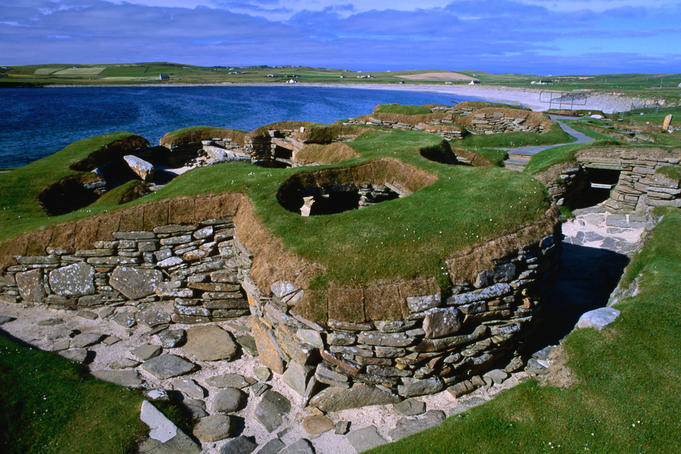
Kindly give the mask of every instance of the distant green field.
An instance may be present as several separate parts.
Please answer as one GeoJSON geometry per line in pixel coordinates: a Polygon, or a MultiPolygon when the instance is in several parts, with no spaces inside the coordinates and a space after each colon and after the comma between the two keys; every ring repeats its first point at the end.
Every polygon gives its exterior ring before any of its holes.
{"type": "Polygon", "coordinates": [[[105,67],[77,67],[69,68],[61,70],[54,72],[54,75],[69,76],[80,76],[97,75],[104,71],[105,67]]]}
{"type": "Polygon", "coordinates": [[[60,68],[39,68],[34,71],[34,74],[39,75],[50,75],[60,70],[60,68]]]}

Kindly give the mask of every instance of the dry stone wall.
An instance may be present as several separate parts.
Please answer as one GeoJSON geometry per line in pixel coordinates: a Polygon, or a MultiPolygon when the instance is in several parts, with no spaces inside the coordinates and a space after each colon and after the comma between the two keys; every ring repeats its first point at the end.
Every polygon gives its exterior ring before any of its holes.
{"type": "MultiPolygon", "coordinates": [[[[519,350],[540,309],[541,288],[555,272],[560,240],[559,228],[539,229],[512,248],[498,249],[490,266],[457,283],[445,294],[434,279],[388,283],[370,288],[332,288],[325,292],[311,289],[289,272],[263,286],[261,242],[253,242],[254,225],[246,224],[247,203],[235,208],[235,197],[212,196],[199,199],[181,199],[135,208],[130,213],[110,214],[119,217],[118,225],[130,225],[127,217],[139,212],[142,226],[152,213],[167,213],[153,219],[179,219],[178,223],[165,223],[143,230],[112,231],[104,219],[78,221],[73,229],[84,234],[83,240],[72,239],[72,248],[49,246],[42,255],[18,255],[0,282],[0,296],[18,302],[52,304],[77,309],[99,306],[130,306],[115,321],[127,327],[139,322],[152,326],[179,323],[203,323],[248,315],[261,362],[277,374],[307,403],[325,411],[395,402],[408,397],[434,393],[446,388],[457,397],[485,384],[486,372],[502,367],[509,373],[522,367],[519,350]],[[198,221],[198,206],[230,211],[239,225],[235,226],[231,217],[198,221]],[[87,234],[87,225],[94,222],[99,233],[87,234]],[[255,257],[244,244],[249,244],[260,257],[255,257]],[[177,213],[170,218],[171,207],[178,207],[177,213]],[[362,309],[358,315],[347,308],[362,309]]],[[[64,227],[56,227],[54,233],[34,237],[50,245],[64,227]]]]}
{"type": "Polygon", "coordinates": [[[95,241],[94,248],[74,251],[52,247],[47,249],[47,256],[16,256],[17,264],[6,268],[7,282],[0,290],[7,300],[42,303],[77,309],[108,305],[126,305],[138,307],[140,312],[161,302],[172,302],[173,314],[158,315],[167,322],[196,323],[232,318],[249,314],[248,305],[238,279],[239,268],[251,265],[238,260],[234,250],[234,224],[228,219],[208,220],[196,225],[163,225],[147,231],[113,232],[113,241],[95,241]]]}
{"type": "MultiPolygon", "coordinates": [[[[511,373],[523,366],[518,350],[540,307],[540,286],[550,280],[556,269],[560,233],[557,232],[497,260],[493,268],[479,273],[473,283],[457,285],[451,295],[445,297],[441,292],[405,297],[408,313],[400,319],[355,322],[330,318],[324,326],[302,317],[296,307],[304,298],[306,291],[286,281],[276,281],[268,294],[262,293],[246,274],[244,284],[251,306],[253,331],[262,362],[274,371],[283,374],[284,381],[302,396],[304,401],[325,411],[333,411],[365,405],[392,403],[408,397],[434,393],[448,387],[455,396],[465,394],[484,384],[483,373],[500,366],[511,373]]],[[[401,298],[386,287],[384,295],[386,305],[394,304],[390,299],[401,298]]],[[[343,293],[352,295],[363,289],[348,289],[343,293]]]]}
{"type": "Polygon", "coordinates": [[[567,203],[588,185],[584,169],[601,169],[619,171],[620,175],[617,182],[610,192],[609,199],[604,202],[605,208],[614,213],[644,212],[649,208],[657,206],[668,206],[681,207],[681,187],[678,181],[657,172],[662,167],[680,165],[681,155],[678,151],[669,152],[653,148],[609,148],[592,148],[581,151],[576,156],[576,162],[548,171],[540,177],[548,187],[551,197],[560,204],[567,203]]]}

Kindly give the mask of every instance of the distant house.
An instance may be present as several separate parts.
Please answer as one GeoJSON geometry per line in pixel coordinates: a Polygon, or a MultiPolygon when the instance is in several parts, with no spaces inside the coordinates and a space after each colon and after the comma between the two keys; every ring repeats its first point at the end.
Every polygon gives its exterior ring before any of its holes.
{"type": "Polygon", "coordinates": [[[286,81],[286,84],[297,84],[297,81],[294,79],[288,79],[290,80],[286,81]]]}
{"type": "Polygon", "coordinates": [[[367,75],[361,75],[355,76],[359,79],[369,79],[373,78],[373,76],[369,74],[367,75]]]}
{"type": "Polygon", "coordinates": [[[170,75],[166,74],[159,74],[159,80],[162,81],[166,81],[170,80],[170,75]]]}
{"type": "Polygon", "coordinates": [[[469,81],[469,85],[480,85],[480,81],[476,79],[469,81]]]}
{"type": "Polygon", "coordinates": [[[267,74],[266,77],[269,78],[274,78],[278,77],[277,75],[273,74],[267,74]]]}
{"type": "Polygon", "coordinates": [[[554,83],[552,80],[548,79],[543,79],[545,80],[534,81],[530,81],[531,85],[553,85],[554,83]]]}

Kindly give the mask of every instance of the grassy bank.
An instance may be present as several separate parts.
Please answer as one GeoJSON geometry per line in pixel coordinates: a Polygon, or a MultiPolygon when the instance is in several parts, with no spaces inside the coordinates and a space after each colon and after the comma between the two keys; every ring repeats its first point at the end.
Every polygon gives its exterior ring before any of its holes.
{"type": "MultiPolygon", "coordinates": [[[[303,217],[287,210],[277,202],[277,190],[290,175],[306,170],[301,168],[269,169],[242,163],[227,163],[193,170],[177,178],[159,191],[127,204],[115,205],[119,194],[67,215],[48,217],[43,213],[35,197],[41,184],[47,184],[48,169],[64,168],[64,162],[94,149],[107,139],[100,137],[74,143],[61,152],[0,177],[0,189],[8,188],[2,205],[9,208],[0,212],[0,239],[6,239],[25,231],[138,203],[186,195],[228,192],[245,193],[254,201],[257,213],[267,227],[295,252],[326,267],[327,271],[320,282],[332,281],[359,284],[378,279],[438,275],[442,258],[465,246],[489,239],[535,221],[547,207],[547,195],[542,185],[533,178],[501,169],[454,166],[430,161],[419,154],[423,148],[448,146],[439,136],[417,132],[395,130],[390,132],[368,131],[349,144],[361,157],[335,167],[386,157],[394,158],[434,175],[438,180],[408,196],[363,209],[322,216],[303,217]],[[436,217],[428,207],[438,207],[436,217]]],[[[58,178],[62,173],[48,177],[58,178]]]]}
{"type": "Polygon", "coordinates": [[[568,365],[578,377],[578,384],[566,389],[539,386],[536,382],[530,381],[504,393],[489,403],[448,419],[440,426],[395,443],[377,448],[371,453],[530,453],[549,452],[646,453],[677,453],[681,423],[677,410],[681,404],[681,357],[678,353],[679,334],[681,327],[681,307],[678,303],[678,296],[681,292],[681,245],[677,240],[681,232],[681,210],[665,209],[659,212],[665,215],[642,250],[627,268],[625,283],[642,272],[639,294],[616,305],[623,312],[616,322],[601,332],[585,329],[571,333],[564,343],[570,359],[568,365]]]}
{"type": "Polygon", "coordinates": [[[84,367],[53,354],[20,345],[0,334],[0,451],[7,453],[135,453],[136,440],[149,429],[139,420],[139,411],[143,398],[140,392],[99,381],[88,375],[84,367]]]}

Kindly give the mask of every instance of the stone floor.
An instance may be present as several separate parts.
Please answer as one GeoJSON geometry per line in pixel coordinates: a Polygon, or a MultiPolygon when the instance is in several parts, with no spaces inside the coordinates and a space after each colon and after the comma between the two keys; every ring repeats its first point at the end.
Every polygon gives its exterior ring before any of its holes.
{"type": "Polygon", "coordinates": [[[471,394],[456,398],[446,391],[434,395],[414,398],[396,405],[371,406],[324,414],[315,409],[302,407],[300,397],[283,383],[280,376],[274,376],[257,362],[247,318],[209,325],[166,325],[163,313],[149,314],[139,321],[125,316],[125,308],[103,308],[78,312],[12,303],[0,302],[0,315],[10,318],[0,327],[11,335],[43,350],[54,351],[70,359],[86,363],[96,377],[123,385],[155,390],[148,399],[164,395],[157,390],[180,393],[186,405],[199,420],[193,436],[200,441],[203,453],[233,453],[234,445],[253,442],[259,446],[254,452],[276,452],[288,446],[291,452],[353,453],[409,435],[438,424],[447,416],[460,413],[527,379],[525,371],[509,375],[499,370],[485,378],[488,384],[471,394]]]}

